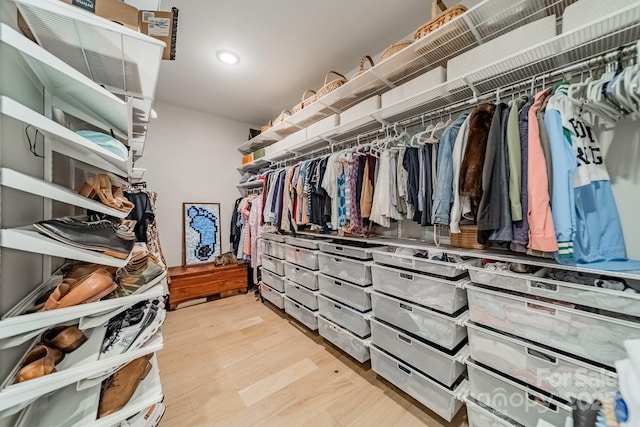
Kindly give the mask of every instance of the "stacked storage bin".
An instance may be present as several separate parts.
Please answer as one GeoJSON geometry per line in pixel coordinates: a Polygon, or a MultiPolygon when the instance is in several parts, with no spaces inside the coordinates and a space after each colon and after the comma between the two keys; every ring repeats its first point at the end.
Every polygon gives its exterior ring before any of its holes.
{"type": "Polygon", "coordinates": [[[468,328],[471,359],[468,363],[470,386],[470,396],[468,400],[470,426],[479,427],[490,425],[489,420],[499,419],[502,425],[536,425],[540,418],[553,425],[565,425],[565,420],[572,415],[572,408],[566,403],[575,397],[587,402],[615,395],[618,386],[613,363],[627,357],[623,340],[640,338],[640,293],[600,288],[597,280],[611,284],[615,282],[640,290],[638,281],[597,276],[594,282],[576,283],[580,277],[575,273],[554,275],[556,279],[565,277],[573,282],[552,279],[548,276],[551,270],[544,268],[529,274],[516,273],[509,270],[483,268],[481,260],[469,269],[474,284],[468,287],[469,304],[471,321],[468,328]]]}
{"type": "Polygon", "coordinates": [[[286,295],[284,303],[286,312],[312,330],[318,330],[317,318],[315,313],[318,309],[318,292],[317,271],[319,267],[318,254],[319,244],[317,240],[293,237],[286,237],[285,254],[286,263],[284,265],[285,273],[284,286],[286,295]]]}
{"type": "Polygon", "coordinates": [[[262,255],[261,278],[260,290],[263,298],[281,309],[284,309],[285,284],[284,279],[285,240],[284,236],[270,233],[264,233],[261,241],[262,249],[262,255]]]}
{"type": "Polygon", "coordinates": [[[371,303],[370,291],[372,282],[371,273],[372,256],[368,245],[355,246],[328,242],[320,244],[321,253],[319,255],[320,266],[319,285],[320,290],[319,303],[320,316],[318,321],[320,335],[340,348],[356,360],[362,363],[370,358],[370,354],[367,339],[371,333],[370,317],[371,303]]]}
{"type": "Polygon", "coordinates": [[[464,324],[468,316],[465,286],[469,283],[465,268],[467,262],[452,263],[405,255],[392,248],[372,252],[375,263],[371,268],[373,282],[372,305],[374,318],[371,322],[371,358],[373,370],[448,421],[452,420],[463,404],[462,400],[468,383],[464,378],[465,369],[464,360],[468,356],[467,333],[464,324]]]}

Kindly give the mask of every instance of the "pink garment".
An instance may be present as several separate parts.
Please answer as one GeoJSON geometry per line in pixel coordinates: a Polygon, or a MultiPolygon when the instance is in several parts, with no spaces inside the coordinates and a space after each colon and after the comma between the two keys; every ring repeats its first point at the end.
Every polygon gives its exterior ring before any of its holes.
{"type": "Polygon", "coordinates": [[[260,241],[264,228],[264,226],[260,224],[260,214],[262,211],[262,195],[258,195],[251,199],[251,208],[249,216],[248,227],[250,229],[251,261],[251,265],[253,269],[254,279],[254,283],[258,283],[257,272],[257,268],[261,263],[261,248],[260,241]]]}
{"type": "Polygon", "coordinates": [[[558,250],[550,204],[550,198],[548,190],[548,177],[543,149],[541,144],[537,113],[540,109],[544,101],[552,91],[548,89],[536,94],[534,102],[529,111],[528,142],[528,220],[530,228],[529,233],[529,248],[545,252],[553,252],[558,250]]]}
{"type": "Polygon", "coordinates": [[[241,202],[240,207],[240,212],[243,216],[245,220],[244,234],[245,234],[243,249],[243,253],[248,256],[252,255],[251,254],[251,234],[249,225],[248,221],[250,213],[250,208],[249,204],[251,199],[248,197],[241,202]]]}

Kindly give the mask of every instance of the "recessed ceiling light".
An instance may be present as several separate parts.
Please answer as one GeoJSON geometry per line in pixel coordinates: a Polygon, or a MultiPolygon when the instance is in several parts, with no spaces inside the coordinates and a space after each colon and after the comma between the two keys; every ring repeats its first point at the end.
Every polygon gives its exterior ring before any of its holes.
{"type": "Polygon", "coordinates": [[[237,55],[232,52],[225,50],[219,50],[216,55],[219,60],[224,63],[230,65],[234,65],[238,63],[239,59],[237,55]]]}

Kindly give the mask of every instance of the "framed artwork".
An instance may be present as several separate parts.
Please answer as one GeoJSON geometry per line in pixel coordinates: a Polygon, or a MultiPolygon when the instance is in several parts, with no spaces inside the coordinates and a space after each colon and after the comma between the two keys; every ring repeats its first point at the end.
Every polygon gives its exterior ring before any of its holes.
{"type": "Polygon", "coordinates": [[[183,265],[186,266],[213,262],[217,256],[221,254],[220,203],[189,203],[185,202],[183,205],[183,265]]]}

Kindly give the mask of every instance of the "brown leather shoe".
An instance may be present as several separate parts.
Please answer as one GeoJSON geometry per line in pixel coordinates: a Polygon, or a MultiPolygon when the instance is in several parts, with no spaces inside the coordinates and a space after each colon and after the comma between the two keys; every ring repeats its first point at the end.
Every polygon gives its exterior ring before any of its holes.
{"type": "Polygon", "coordinates": [[[46,331],[42,336],[43,343],[49,347],[58,349],[66,353],[70,353],[74,351],[88,340],[86,336],[77,326],[56,326],[46,331]]]}
{"type": "Polygon", "coordinates": [[[32,349],[28,353],[20,365],[16,378],[17,383],[26,381],[46,375],[47,375],[55,371],[55,365],[64,359],[64,353],[58,349],[50,348],[42,344],[38,344],[32,349]]]}
{"type": "Polygon", "coordinates": [[[77,280],[94,272],[99,269],[102,269],[110,273],[112,276],[116,274],[117,268],[93,263],[74,263],[76,264],[65,265],[62,270],[65,279],[73,279],[77,280]]]}
{"type": "Polygon", "coordinates": [[[107,380],[107,385],[103,390],[98,409],[98,419],[109,415],[123,408],[131,398],[135,392],[139,384],[151,370],[152,366],[149,361],[153,354],[149,354],[132,361],[116,372],[111,378],[107,380]]]}
{"type": "Polygon", "coordinates": [[[111,274],[100,267],[92,273],[79,279],[74,284],[67,280],[60,284],[49,297],[44,306],[43,311],[73,306],[85,303],[94,302],[104,297],[116,289],[117,286],[113,279],[111,274]]]}

